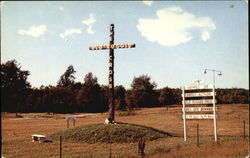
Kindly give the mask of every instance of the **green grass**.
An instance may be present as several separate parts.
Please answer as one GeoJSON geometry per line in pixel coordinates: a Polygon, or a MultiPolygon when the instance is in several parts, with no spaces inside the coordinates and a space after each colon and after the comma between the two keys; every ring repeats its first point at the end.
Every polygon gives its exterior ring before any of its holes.
{"type": "Polygon", "coordinates": [[[119,123],[117,124],[93,124],[84,126],[80,126],[60,131],[55,133],[48,136],[48,139],[54,140],[58,140],[61,135],[64,142],[65,141],[72,142],[93,143],[123,143],[134,142],[138,141],[141,137],[145,138],[145,140],[154,140],[167,137],[172,136],[172,135],[166,132],[150,127],[139,125],[133,124],[119,123]]]}

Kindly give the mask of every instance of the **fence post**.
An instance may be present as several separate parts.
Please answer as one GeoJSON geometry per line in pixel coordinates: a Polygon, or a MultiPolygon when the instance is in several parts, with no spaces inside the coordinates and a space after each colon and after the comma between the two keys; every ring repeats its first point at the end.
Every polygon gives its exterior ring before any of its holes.
{"type": "Polygon", "coordinates": [[[244,141],[245,139],[245,119],[243,122],[244,134],[244,141]]]}
{"type": "Polygon", "coordinates": [[[110,145],[109,158],[112,158],[111,148],[111,144],[110,131],[109,132],[109,141],[110,145]]]}
{"type": "Polygon", "coordinates": [[[62,136],[60,136],[60,158],[62,158],[62,136]]]}
{"type": "Polygon", "coordinates": [[[197,124],[197,146],[199,146],[199,124],[197,124]]]}
{"type": "Polygon", "coordinates": [[[67,120],[67,128],[69,128],[69,120],[67,120]]]}

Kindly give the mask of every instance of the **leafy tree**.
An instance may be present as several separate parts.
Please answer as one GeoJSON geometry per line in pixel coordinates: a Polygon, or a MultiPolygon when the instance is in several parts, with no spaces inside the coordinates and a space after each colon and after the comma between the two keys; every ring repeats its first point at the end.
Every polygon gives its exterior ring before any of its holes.
{"type": "Polygon", "coordinates": [[[182,90],[179,88],[175,88],[171,89],[173,94],[174,102],[174,104],[182,104],[182,90]]]}
{"type": "Polygon", "coordinates": [[[116,86],[114,89],[114,93],[115,105],[115,109],[124,110],[126,109],[125,95],[126,91],[124,87],[120,85],[121,86],[116,86]]]}
{"type": "Polygon", "coordinates": [[[29,77],[30,72],[26,70],[21,70],[21,68],[20,64],[18,64],[16,60],[10,60],[5,63],[1,64],[1,106],[3,111],[17,112],[18,108],[19,110],[23,109],[24,104],[23,101],[28,92],[28,89],[31,87],[29,82],[27,80],[28,75],[29,77]]]}
{"type": "Polygon", "coordinates": [[[109,94],[109,87],[106,85],[102,85],[101,88],[101,97],[100,104],[103,109],[103,111],[108,111],[109,107],[108,108],[109,94]]]}
{"type": "Polygon", "coordinates": [[[133,96],[132,90],[127,90],[125,94],[126,109],[128,111],[130,111],[136,107],[134,95],[133,96]]]}
{"type": "Polygon", "coordinates": [[[74,84],[74,78],[75,80],[74,73],[76,72],[71,64],[70,67],[69,65],[66,71],[60,78],[58,82],[58,86],[63,87],[65,87],[70,86],[74,84]]]}
{"type": "Polygon", "coordinates": [[[174,96],[172,89],[168,87],[166,87],[160,90],[159,102],[163,105],[170,105],[175,103],[174,96]]]}
{"type": "Polygon", "coordinates": [[[136,105],[131,105],[129,106],[144,107],[150,107],[158,105],[158,100],[156,91],[153,89],[156,88],[156,84],[157,83],[149,81],[152,79],[147,75],[142,75],[138,77],[134,77],[133,81],[131,85],[132,88],[131,93],[127,98],[127,102],[129,97],[133,101],[129,101],[129,104],[134,104],[136,105]]]}
{"type": "Polygon", "coordinates": [[[237,88],[232,88],[228,89],[216,89],[216,98],[218,103],[221,104],[233,104],[240,103],[244,104],[249,103],[249,91],[245,89],[237,88]]]}
{"type": "Polygon", "coordinates": [[[101,89],[98,83],[97,82],[97,78],[92,75],[94,74],[91,73],[87,73],[84,79],[84,83],[80,91],[78,92],[77,97],[77,102],[80,108],[81,109],[87,112],[98,112],[103,111],[104,107],[102,107],[100,106],[101,98],[101,89]]]}

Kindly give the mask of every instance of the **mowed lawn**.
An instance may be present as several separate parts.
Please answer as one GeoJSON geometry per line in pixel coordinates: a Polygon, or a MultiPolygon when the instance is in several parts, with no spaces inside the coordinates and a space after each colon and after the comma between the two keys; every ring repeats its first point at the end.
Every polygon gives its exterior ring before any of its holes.
{"type": "MultiPolygon", "coordinates": [[[[218,116],[217,119],[218,143],[214,143],[213,130],[213,120],[187,120],[187,131],[188,137],[186,142],[183,141],[183,127],[181,105],[177,106],[153,108],[145,108],[136,110],[134,114],[127,116],[122,112],[116,111],[116,121],[121,122],[131,123],[144,125],[153,127],[170,133],[175,136],[151,141],[146,141],[145,153],[145,157],[151,157],[155,158],[162,157],[198,157],[196,158],[205,157],[247,157],[249,148],[248,144],[249,132],[249,104],[226,104],[224,105],[217,105],[218,109],[217,112],[218,116]],[[199,124],[200,144],[197,147],[196,140],[197,123],[199,124]],[[244,120],[245,122],[245,130],[246,138],[243,137],[244,131],[244,120]]],[[[2,125],[2,155],[6,158],[12,157],[25,158],[29,158],[59,157],[59,153],[60,149],[59,140],[51,143],[44,143],[32,142],[31,134],[39,134],[48,135],[67,128],[67,123],[64,117],[73,114],[59,114],[49,115],[45,113],[19,114],[23,116],[28,116],[31,118],[16,118],[15,114],[5,113],[1,113],[2,125]],[[49,116],[52,118],[32,118],[32,116],[49,116]]],[[[91,144],[62,142],[62,156],[66,158],[75,157],[98,157],[102,158],[109,157],[111,152],[111,157],[138,157],[138,143],[106,144],[95,143],[91,144]]],[[[76,126],[98,123],[104,123],[107,113],[100,114],[88,115],[76,119],[76,126]]],[[[73,128],[73,123],[70,121],[70,128],[73,128]]],[[[75,115],[81,115],[78,113],[75,115]]]]}

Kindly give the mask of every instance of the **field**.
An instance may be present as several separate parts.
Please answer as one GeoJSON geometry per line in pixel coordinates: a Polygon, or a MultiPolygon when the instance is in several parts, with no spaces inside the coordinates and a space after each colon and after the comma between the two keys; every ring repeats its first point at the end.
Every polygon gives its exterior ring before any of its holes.
{"type": "MultiPolygon", "coordinates": [[[[174,137],[164,138],[152,141],[146,141],[145,153],[145,157],[151,157],[155,158],[162,157],[183,157],[187,158],[213,157],[219,158],[224,157],[238,157],[245,158],[249,153],[249,104],[230,104],[226,105],[217,105],[218,109],[217,127],[218,135],[218,143],[214,143],[213,130],[213,120],[189,120],[187,123],[188,130],[187,131],[188,135],[187,142],[183,142],[183,127],[181,106],[177,106],[154,108],[148,108],[138,109],[131,115],[127,115],[123,112],[116,112],[116,121],[143,125],[156,128],[172,134],[174,137]],[[199,145],[197,147],[196,138],[197,122],[199,125],[199,145]],[[246,136],[244,140],[244,136],[244,120],[246,129],[246,136]]],[[[2,155],[6,158],[16,157],[21,158],[29,158],[59,157],[59,139],[50,143],[44,143],[32,142],[31,134],[39,134],[48,135],[67,128],[67,123],[64,117],[73,114],[49,114],[44,113],[34,114],[18,114],[27,118],[17,118],[15,114],[5,113],[1,113],[2,129],[2,155]],[[34,116],[46,116],[43,118],[39,117],[31,118],[34,116]]],[[[106,144],[98,143],[87,144],[85,143],[78,143],[62,142],[62,154],[64,158],[79,157],[93,158],[96,157],[110,157],[110,152],[112,157],[124,157],[129,158],[138,157],[138,143],[106,144]]],[[[76,126],[98,123],[103,123],[106,117],[106,113],[101,114],[94,114],[86,115],[76,120],[76,126]]],[[[73,128],[72,122],[70,122],[70,128],[73,128]]]]}

